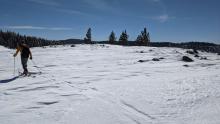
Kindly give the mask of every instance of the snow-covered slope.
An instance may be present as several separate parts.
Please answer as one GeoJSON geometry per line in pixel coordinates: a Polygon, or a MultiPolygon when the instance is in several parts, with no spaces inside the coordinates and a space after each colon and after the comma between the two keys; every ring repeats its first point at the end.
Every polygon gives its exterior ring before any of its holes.
{"type": "Polygon", "coordinates": [[[14,72],[14,60],[12,56],[15,51],[0,47],[0,121],[1,124],[150,124],[220,124],[220,56],[213,54],[200,52],[199,55],[208,58],[208,60],[201,60],[190,55],[188,55],[196,61],[191,63],[187,63],[181,61],[181,57],[188,54],[183,49],[175,48],[130,47],[114,46],[109,45],[105,48],[98,45],[88,46],[90,45],[78,45],[75,47],[65,46],[60,46],[56,48],[33,48],[33,61],[29,61],[29,70],[33,74],[29,77],[23,77],[15,78],[18,74],[18,70],[22,71],[19,56],[15,60],[15,75],[14,72]],[[138,60],[152,60],[152,58],[159,58],[161,57],[166,58],[159,61],[147,61],[139,64],[138,60]],[[189,67],[183,67],[186,63],[189,67]],[[143,51],[143,53],[137,52],[138,51],[143,51]],[[37,72],[42,71],[42,74],[37,72]]]}

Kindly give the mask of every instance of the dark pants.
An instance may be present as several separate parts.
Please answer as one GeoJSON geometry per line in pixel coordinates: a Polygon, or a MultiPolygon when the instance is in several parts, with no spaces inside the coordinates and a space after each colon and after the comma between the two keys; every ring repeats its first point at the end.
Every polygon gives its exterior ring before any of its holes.
{"type": "Polygon", "coordinates": [[[23,73],[27,74],[28,72],[27,66],[28,58],[25,58],[21,57],[21,61],[24,72],[23,73]]]}

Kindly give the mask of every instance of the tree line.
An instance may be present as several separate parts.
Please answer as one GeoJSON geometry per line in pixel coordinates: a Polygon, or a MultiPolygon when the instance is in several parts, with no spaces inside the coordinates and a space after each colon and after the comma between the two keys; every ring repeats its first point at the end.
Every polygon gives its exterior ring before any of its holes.
{"type": "Polygon", "coordinates": [[[17,33],[10,31],[4,31],[0,30],[0,45],[13,49],[16,48],[18,43],[24,43],[28,45],[30,47],[36,47],[51,46],[55,45],[76,44],[93,44],[97,43],[104,44],[111,44],[129,46],[141,46],[162,47],[175,47],[187,49],[194,49],[203,51],[216,53],[220,54],[220,45],[212,43],[204,42],[193,42],[181,43],[161,42],[150,42],[150,37],[149,33],[145,27],[143,31],[140,32],[135,41],[129,41],[129,35],[128,35],[126,30],[122,31],[121,35],[120,36],[117,41],[116,35],[113,30],[109,35],[108,39],[109,40],[96,42],[92,40],[92,30],[90,27],[87,31],[84,39],[77,39],[57,40],[49,40],[32,36],[21,35],[17,33]]]}
{"type": "MultiPolygon", "coordinates": [[[[135,41],[128,41],[129,35],[128,35],[126,30],[122,31],[122,32],[118,40],[117,39],[115,34],[114,31],[111,32],[107,41],[100,42],[98,43],[111,44],[121,45],[130,46],[143,46],[160,47],[174,47],[186,49],[190,49],[199,50],[207,52],[217,53],[220,54],[220,45],[214,44],[215,43],[201,42],[191,42],[181,43],[163,42],[151,42],[150,39],[150,35],[146,28],[144,28],[144,30],[140,32],[140,33],[137,37],[135,41]]],[[[89,28],[84,39],[84,43],[89,44],[93,44],[96,42],[92,41],[92,39],[91,28],[89,28]]]]}
{"type": "Polygon", "coordinates": [[[9,31],[3,32],[1,29],[0,34],[0,45],[10,48],[16,48],[18,43],[24,43],[28,45],[30,47],[39,47],[51,45],[59,45],[64,44],[61,41],[49,40],[43,38],[39,38],[31,36],[21,35],[18,33],[13,32],[9,31]]]}
{"type": "MultiPolygon", "coordinates": [[[[128,35],[126,30],[122,31],[122,32],[118,40],[118,42],[116,36],[113,30],[112,32],[111,32],[108,39],[107,43],[111,44],[124,45],[129,45],[129,40],[128,42],[129,35],[128,35]]],[[[134,41],[133,45],[144,46],[148,46],[150,43],[150,35],[148,31],[147,32],[147,28],[144,28],[143,32],[142,30],[140,34],[141,35],[138,35],[136,40],[134,41]]],[[[96,42],[92,41],[92,39],[91,28],[89,28],[86,34],[86,37],[84,39],[84,43],[89,44],[93,44],[96,42]]]]}
{"type": "MultiPolygon", "coordinates": [[[[100,43],[98,42],[92,41],[92,30],[90,27],[87,31],[87,32],[84,39],[82,40],[76,39],[72,42],[69,40],[49,40],[32,36],[21,35],[18,33],[17,33],[10,31],[5,31],[0,30],[0,45],[10,48],[16,48],[17,44],[20,43],[24,43],[28,45],[30,47],[39,47],[53,45],[61,45],[79,43],[91,44],[100,43]]],[[[107,43],[111,44],[124,45],[129,45],[128,39],[129,37],[125,29],[125,31],[122,32],[118,40],[118,42],[114,31],[111,32],[108,39],[107,43]]],[[[141,31],[140,35],[138,35],[137,39],[134,43],[134,45],[146,46],[149,45],[150,41],[150,38],[149,33],[145,27],[143,31],[141,31]]]]}

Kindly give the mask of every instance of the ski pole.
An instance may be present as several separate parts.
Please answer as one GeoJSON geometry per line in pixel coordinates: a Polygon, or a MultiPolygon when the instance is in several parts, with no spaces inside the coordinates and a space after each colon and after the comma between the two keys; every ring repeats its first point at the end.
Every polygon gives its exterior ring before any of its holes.
{"type": "Polygon", "coordinates": [[[14,58],[14,77],[15,75],[15,56],[14,58]]]}

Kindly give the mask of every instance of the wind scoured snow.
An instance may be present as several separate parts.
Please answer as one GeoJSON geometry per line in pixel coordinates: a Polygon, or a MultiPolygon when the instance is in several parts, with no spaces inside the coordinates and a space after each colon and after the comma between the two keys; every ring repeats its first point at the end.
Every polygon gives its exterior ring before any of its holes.
{"type": "Polygon", "coordinates": [[[0,115],[0,124],[68,124],[72,123],[79,124],[146,124],[150,123],[155,124],[220,124],[220,57],[216,54],[199,52],[200,56],[207,57],[209,60],[201,60],[185,53],[186,50],[175,48],[130,47],[126,47],[110,45],[103,46],[97,45],[76,45],[76,47],[65,46],[41,48],[32,48],[33,57],[33,61],[29,60],[28,65],[29,70],[33,74],[29,77],[17,77],[18,71],[22,71],[19,55],[15,60],[15,75],[14,72],[14,60],[12,56],[15,51],[0,47],[0,106],[1,110],[0,115]],[[182,62],[181,59],[184,54],[192,58],[196,61],[189,63],[182,62]],[[160,57],[166,58],[156,62],[151,60],[160,57]],[[143,63],[139,63],[138,60],[150,60],[143,63]],[[190,67],[184,67],[185,63],[190,67]],[[142,53],[136,51],[145,51],[142,53]],[[37,72],[42,71],[42,73],[37,72]]]}

